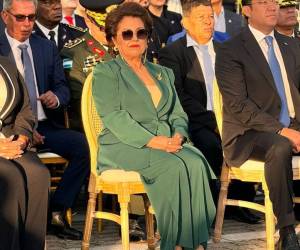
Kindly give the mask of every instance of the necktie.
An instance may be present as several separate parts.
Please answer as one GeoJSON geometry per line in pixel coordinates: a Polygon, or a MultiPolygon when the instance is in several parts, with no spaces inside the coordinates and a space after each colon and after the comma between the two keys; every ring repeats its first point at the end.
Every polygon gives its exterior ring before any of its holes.
{"type": "Polygon", "coordinates": [[[208,46],[206,45],[198,45],[199,48],[202,53],[203,59],[204,68],[203,71],[205,79],[206,90],[207,94],[207,110],[213,110],[213,86],[214,74],[214,70],[211,57],[208,50],[208,46]]]}
{"type": "Polygon", "coordinates": [[[18,47],[21,51],[21,57],[24,69],[24,78],[27,88],[29,95],[31,106],[34,114],[37,115],[37,95],[35,82],[34,77],[33,67],[27,50],[28,46],[29,45],[24,44],[20,44],[18,47]]]}
{"type": "Polygon", "coordinates": [[[53,41],[56,45],[55,36],[55,31],[51,30],[51,32],[50,30],[48,34],[49,36],[51,41],[53,41]]]}
{"type": "Polygon", "coordinates": [[[73,17],[71,16],[65,16],[64,18],[67,20],[68,24],[73,25],[74,25],[73,17]]]}
{"type": "Polygon", "coordinates": [[[282,124],[284,127],[288,127],[290,123],[290,119],[289,114],[286,97],[285,92],[284,85],[280,68],[280,66],[276,57],[276,56],[273,45],[273,37],[271,36],[267,36],[266,35],[265,40],[268,46],[268,61],[273,77],[277,90],[281,100],[281,110],[279,120],[282,124]]]}

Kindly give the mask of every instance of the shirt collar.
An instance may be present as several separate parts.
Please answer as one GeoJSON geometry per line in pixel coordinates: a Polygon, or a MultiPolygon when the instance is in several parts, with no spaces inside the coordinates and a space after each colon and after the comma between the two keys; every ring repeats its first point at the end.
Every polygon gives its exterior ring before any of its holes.
{"type": "Polygon", "coordinates": [[[274,30],[273,30],[267,35],[266,35],[260,31],[254,28],[249,24],[249,28],[251,32],[254,36],[258,43],[261,43],[259,42],[264,41],[265,37],[268,36],[272,36],[273,38],[274,39],[275,39],[274,34],[274,30]]]}
{"type": "MultiPolygon", "coordinates": [[[[187,41],[187,45],[186,46],[188,47],[199,46],[199,45],[187,32],[186,37],[187,41]]],[[[212,39],[212,38],[205,44],[201,44],[203,45],[207,45],[209,49],[210,48],[213,46],[212,39]]]]}
{"type": "Polygon", "coordinates": [[[21,42],[12,37],[8,34],[7,29],[5,29],[5,33],[11,47],[16,48],[21,44],[25,44],[29,46],[28,47],[30,46],[29,39],[29,38],[23,42],[21,42]]]}
{"type": "Polygon", "coordinates": [[[36,22],[37,26],[38,26],[46,37],[49,38],[49,33],[50,31],[54,31],[56,36],[57,36],[58,32],[58,29],[59,25],[58,25],[53,29],[51,30],[47,28],[37,21],[36,22]]]}

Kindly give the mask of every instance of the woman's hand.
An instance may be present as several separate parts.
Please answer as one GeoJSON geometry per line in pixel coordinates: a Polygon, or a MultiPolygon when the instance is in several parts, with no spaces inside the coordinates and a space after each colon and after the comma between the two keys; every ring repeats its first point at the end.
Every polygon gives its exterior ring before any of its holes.
{"type": "Polygon", "coordinates": [[[161,150],[171,153],[179,152],[182,148],[181,144],[181,140],[176,135],[176,137],[174,136],[170,138],[166,136],[155,136],[150,140],[146,146],[150,148],[161,150]]]}
{"type": "Polygon", "coordinates": [[[8,159],[15,159],[21,157],[24,151],[22,149],[22,142],[18,141],[13,141],[13,136],[12,136],[8,138],[0,139],[0,157],[2,157],[8,159]]]}

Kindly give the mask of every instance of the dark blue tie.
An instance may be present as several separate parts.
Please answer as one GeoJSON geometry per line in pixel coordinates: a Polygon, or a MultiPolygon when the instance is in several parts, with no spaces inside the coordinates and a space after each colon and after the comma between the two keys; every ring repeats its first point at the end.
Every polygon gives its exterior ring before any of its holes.
{"type": "Polygon", "coordinates": [[[21,51],[21,57],[24,69],[24,78],[27,88],[29,95],[31,106],[34,114],[37,115],[37,95],[34,77],[33,67],[27,50],[28,46],[29,45],[24,44],[20,44],[18,47],[21,51]]]}
{"type": "Polygon", "coordinates": [[[265,40],[268,46],[268,60],[269,64],[278,93],[280,97],[281,101],[281,110],[279,120],[282,124],[284,127],[288,127],[290,123],[289,111],[288,110],[287,101],[285,93],[284,85],[282,76],[279,63],[276,57],[273,45],[273,37],[271,36],[267,36],[266,35],[265,40]]]}

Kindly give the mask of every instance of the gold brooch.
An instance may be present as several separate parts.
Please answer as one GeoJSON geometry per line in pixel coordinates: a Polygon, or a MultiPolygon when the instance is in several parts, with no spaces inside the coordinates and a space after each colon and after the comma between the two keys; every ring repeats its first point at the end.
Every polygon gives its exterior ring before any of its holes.
{"type": "Polygon", "coordinates": [[[157,80],[162,80],[162,76],[161,72],[157,74],[157,80]]]}

